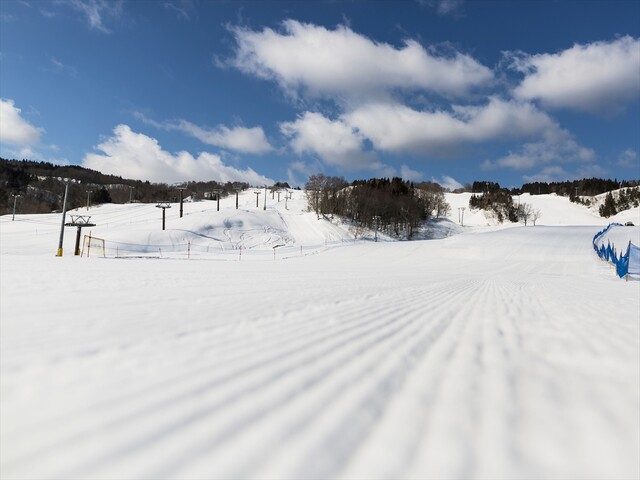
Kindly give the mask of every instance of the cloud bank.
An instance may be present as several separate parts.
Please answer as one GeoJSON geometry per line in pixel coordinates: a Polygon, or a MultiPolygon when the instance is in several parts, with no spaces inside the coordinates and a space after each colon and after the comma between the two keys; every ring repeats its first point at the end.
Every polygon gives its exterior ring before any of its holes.
{"type": "Polygon", "coordinates": [[[446,54],[438,52],[435,48],[425,48],[414,40],[406,40],[400,49],[385,43],[378,43],[342,25],[331,30],[321,26],[299,22],[295,20],[284,20],[281,32],[268,28],[258,31],[237,27],[231,29],[236,41],[235,55],[229,60],[229,64],[246,73],[265,79],[276,81],[282,89],[293,95],[329,96],[343,94],[358,96],[393,89],[420,89],[444,95],[464,96],[477,87],[483,87],[493,80],[493,72],[469,56],[456,51],[446,54]]]}
{"type": "Polygon", "coordinates": [[[208,179],[224,182],[242,181],[254,185],[272,184],[273,180],[260,175],[250,168],[242,170],[224,164],[220,156],[202,151],[196,158],[185,150],[174,154],[164,151],[157,140],[144,134],[133,132],[128,125],[120,124],[114,128],[113,135],[95,147],[98,153],[89,153],[84,156],[83,166],[103,172],[128,178],[170,183],[200,179],[208,179]]]}
{"type": "Polygon", "coordinates": [[[471,106],[453,106],[451,110],[420,111],[398,103],[371,104],[360,107],[344,115],[344,120],[372,142],[376,149],[397,153],[408,153],[441,157],[452,157],[468,144],[531,137],[557,127],[549,117],[530,104],[514,101],[506,101],[493,96],[485,105],[471,106]]]}
{"type": "Polygon", "coordinates": [[[298,154],[308,153],[319,156],[326,164],[339,167],[344,170],[359,170],[372,168],[376,161],[374,153],[364,151],[363,142],[364,138],[350,126],[340,120],[331,120],[316,112],[306,112],[295,121],[282,123],[280,127],[283,135],[290,138],[290,145],[293,151],[298,154]]]}
{"type": "Polygon", "coordinates": [[[512,67],[525,74],[523,81],[513,90],[515,97],[524,100],[539,100],[545,106],[553,108],[567,108],[592,113],[610,115],[621,112],[629,102],[640,97],[640,40],[627,36],[609,42],[603,41],[582,45],[577,44],[568,49],[556,54],[539,54],[535,55],[515,54],[512,59],[512,67]]]}

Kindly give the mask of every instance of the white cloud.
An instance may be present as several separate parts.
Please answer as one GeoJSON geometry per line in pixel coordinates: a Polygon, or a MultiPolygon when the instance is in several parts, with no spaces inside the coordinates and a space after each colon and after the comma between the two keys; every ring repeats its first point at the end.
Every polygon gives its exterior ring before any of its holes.
{"type": "Polygon", "coordinates": [[[518,98],[528,100],[539,99],[546,107],[569,108],[592,113],[613,114],[623,110],[627,103],[634,100],[640,96],[640,39],[625,36],[610,42],[596,42],[585,45],[576,44],[571,48],[556,54],[541,54],[537,55],[515,54],[512,59],[514,68],[524,73],[525,77],[519,86],[515,88],[514,95],[518,98]]]}
{"type": "Polygon", "coordinates": [[[412,169],[406,165],[403,164],[400,169],[400,175],[402,179],[410,181],[418,181],[423,179],[424,177],[423,173],[412,169]]]}
{"type": "Polygon", "coordinates": [[[364,150],[363,137],[351,127],[340,120],[330,120],[319,113],[311,112],[306,112],[293,122],[285,122],[280,125],[281,132],[290,139],[291,148],[299,155],[306,153],[318,155],[326,164],[345,170],[358,170],[375,168],[379,166],[376,161],[373,153],[364,150]]]}
{"type": "Polygon", "coordinates": [[[421,155],[450,156],[462,149],[465,144],[536,136],[559,127],[547,116],[530,104],[514,101],[506,101],[493,97],[486,105],[468,107],[454,106],[451,111],[418,111],[401,104],[378,103],[362,106],[344,115],[343,120],[371,141],[376,148],[394,153],[407,152],[421,155]]]}
{"type": "Polygon", "coordinates": [[[222,182],[242,181],[255,185],[271,184],[272,180],[260,175],[250,168],[240,170],[224,164],[218,155],[205,152],[201,153],[196,157],[185,151],[172,154],[162,149],[157,140],[151,137],[132,131],[129,126],[121,124],[114,128],[114,135],[106,139],[95,148],[102,153],[87,153],[82,166],[103,172],[129,178],[159,182],[175,182],[193,180],[214,180],[222,182]]]}
{"type": "Polygon", "coordinates": [[[528,170],[553,163],[577,163],[589,164],[595,160],[595,152],[578,144],[568,131],[559,129],[546,132],[543,140],[524,144],[519,151],[511,153],[494,161],[487,160],[481,165],[483,169],[491,169],[499,167],[517,170],[528,170]]]}
{"type": "Polygon", "coordinates": [[[359,96],[373,92],[394,89],[423,89],[445,95],[464,95],[475,87],[487,85],[493,78],[492,71],[467,55],[457,52],[448,55],[440,54],[433,49],[426,49],[414,40],[406,40],[400,49],[385,43],[378,43],[342,25],[331,31],[324,27],[286,19],[281,32],[265,27],[261,32],[238,27],[232,29],[237,44],[235,54],[229,63],[244,72],[263,78],[277,81],[284,90],[294,95],[300,92],[314,96],[346,94],[359,96]]]}
{"type": "Polygon", "coordinates": [[[45,161],[59,165],[66,165],[70,162],[64,158],[51,157],[50,154],[59,150],[58,146],[53,144],[47,145],[41,143],[41,138],[45,130],[42,128],[34,126],[22,117],[21,113],[21,109],[16,107],[14,101],[10,99],[0,99],[0,155],[6,158],[26,159],[37,161],[45,161]]]}
{"type": "Polygon", "coordinates": [[[445,175],[443,175],[440,180],[433,178],[432,179],[433,182],[437,183],[445,189],[452,191],[463,187],[463,185],[452,177],[445,175]]]}
{"type": "Polygon", "coordinates": [[[169,129],[178,130],[188,134],[198,139],[206,144],[223,148],[234,150],[245,153],[262,154],[272,151],[273,148],[268,141],[262,127],[258,127],[248,128],[239,126],[235,126],[230,128],[223,125],[219,125],[211,129],[203,128],[185,120],[181,120],[176,123],[171,124],[166,124],[169,129]]]}
{"type": "Polygon", "coordinates": [[[37,145],[40,141],[43,129],[32,125],[21,116],[21,109],[16,107],[14,101],[10,99],[0,99],[0,143],[16,146],[29,147],[37,145]]]}
{"type": "Polygon", "coordinates": [[[630,148],[623,151],[620,155],[618,159],[617,164],[618,165],[625,168],[635,168],[640,170],[640,162],[638,159],[638,155],[636,151],[630,148]]]}
{"type": "Polygon", "coordinates": [[[123,0],[57,0],[56,3],[66,5],[83,15],[88,23],[90,28],[97,30],[104,33],[111,33],[111,31],[105,24],[105,17],[118,18],[122,15],[122,8],[123,0]]]}
{"type": "Polygon", "coordinates": [[[258,154],[262,154],[270,152],[273,148],[267,139],[262,127],[256,127],[248,128],[239,126],[229,127],[223,125],[219,125],[214,128],[204,128],[186,120],[181,119],[176,121],[158,122],[148,118],[140,112],[134,112],[134,116],[145,123],[164,130],[169,130],[180,131],[196,138],[206,144],[245,153],[258,154]]]}
{"type": "MultiPolygon", "coordinates": [[[[395,174],[394,168],[379,163],[375,152],[366,148],[369,141],[377,151],[383,151],[395,154],[409,153],[419,156],[453,156],[469,146],[489,142],[500,142],[529,139],[519,150],[492,161],[487,160],[482,164],[483,169],[504,168],[527,170],[555,163],[579,162],[588,165],[596,159],[594,151],[578,144],[570,133],[562,128],[546,114],[529,103],[514,100],[506,101],[493,96],[487,104],[478,106],[453,106],[450,111],[418,111],[397,103],[375,103],[361,106],[335,119],[329,119],[318,113],[306,112],[295,121],[281,124],[281,132],[290,139],[290,145],[295,153],[316,155],[326,164],[344,170],[367,170],[385,174],[395,174]]],[[[399,172],[403,178],[414,180],[421,178],[423,174],[402,164],[399,172]]]]}

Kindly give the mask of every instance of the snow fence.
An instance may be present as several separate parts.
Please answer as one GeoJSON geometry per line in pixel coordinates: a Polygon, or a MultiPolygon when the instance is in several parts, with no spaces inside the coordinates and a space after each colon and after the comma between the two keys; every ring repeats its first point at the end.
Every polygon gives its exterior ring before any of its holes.
{"type": "Polygon", "coordinates": [[[593,237],[593,246],[596,253],[601,259],[611,263],[615,266],[617,275],[621,278],[630,275],[640,275],[640,248],[629,241],[625,253],[617,252],[615,246],[611,245],[609,240],[605,246],[603,241],[599,246],[598,244],[602,237],[608,233],[612,227],[621,227],[622,225],[618,223],[612,223],[593,237]]]}
{"type": "Polygon", "coordinates": [[[167,244],[142,244],[122,242],[105,239],[105,256],[116,258],[194,258],[235,261],[248,259],[255,260],[279,260],[316,254],[322,251],[334,248],[357,244],[368,240],[352,240],[348,239],[330,240],[315,244],[299,245],[275,244],[270,246],[232,243],[234,242],[215,242],[201,243],[190,241],[185,241],[167,244]]]}

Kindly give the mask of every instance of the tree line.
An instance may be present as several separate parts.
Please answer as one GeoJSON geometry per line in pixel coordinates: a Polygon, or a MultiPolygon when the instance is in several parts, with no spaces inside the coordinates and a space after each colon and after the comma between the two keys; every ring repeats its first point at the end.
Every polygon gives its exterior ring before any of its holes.
{"type": "Polygon", "coordinates": [[[615,179],[584,178],[586,179],[557,182],[533,182],[523,184],[521,188],[511,190],[512,194],[517,195],[524,193],[528,193],[532,195],[547,194],[555,193],[560,196],[569,197],[572,201],[581,196],[596,196],[614,190],[627,187],[632,187],[640,185],[640,180],[619,181],[615,179]]]}
{"type": "MultiPolygon", "coordinates": [[[[0,213],[11,213],[15,196],[19,195],[17,202],[17,211],[21,213],[48,213],[61,210],[65,188],[65,181],[69,184],[67,196],[67,208],[72,209],[86,206],[88,200],[91,205],[106,203],[116,203],[120,204],[129,202],[152,203],[162,201],[178,202],[180,193],[175,185],[127,179],[117,176],[105,174],[78,166],[59,166],[46,162],[23,161],[0,159],[0,213]]],[[[199,199],[207,197],[215,198],[218,193],[223,197],[233,193],[238,189],[249,189],[249,184],[242,182],[219,182],[215,181],[199,182],[184,182],[184,196],[199,199]]]]}
{"type": "Polygon", "coordinates": [[[451,208],[445,200],[443,189],[440,185],[430,182],[413,183],[397,177],[389,178],[374,178],[366,180],[358,180],[348,183],[343,177],[329,176],[322,174],[316,174],[310,176],[304,188],[310,210],[315,212],[318,218],[322,216],[332,218],[337,215],[351,223],[356,236],[366,229],[380,231],[393,236],[411,239],[423,222],[429,218],[447,215],[451,208]]]}

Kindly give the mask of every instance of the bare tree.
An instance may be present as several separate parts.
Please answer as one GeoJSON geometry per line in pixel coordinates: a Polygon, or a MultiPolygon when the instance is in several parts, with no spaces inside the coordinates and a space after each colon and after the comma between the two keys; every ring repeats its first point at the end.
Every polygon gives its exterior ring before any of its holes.
{"type": "Polygon", "coordinates": [[[526,203],[522,203],[518,208],[518,218],[524,221],[525,226],[526,226],[528,221],[532,216],[534,208],[530,204],[526,203]]]}
{"type": "Polygon", "coordinates": [[[322,189],[323,189],[326,177],[322,174],[316,174],[310,176],[304,187],[310,207],[316,213],[318,220],[320,217],[320,205],[322,189]]]}
{"type": "Polygon", "coordinates": [[[541,217],[541,211],[538,209],[533,209],[531,215],[531,221],[532,221],[534,226],[536,225],[536,221],[541,217]]]}

